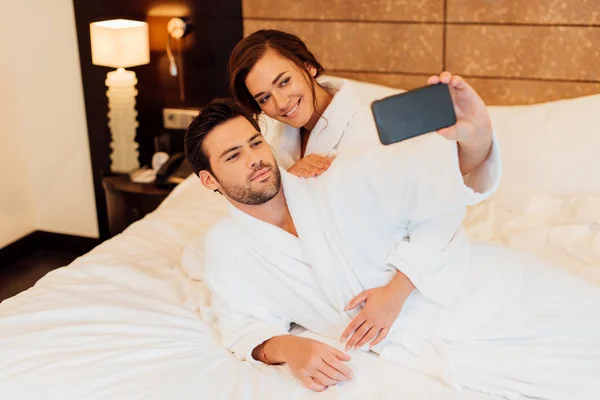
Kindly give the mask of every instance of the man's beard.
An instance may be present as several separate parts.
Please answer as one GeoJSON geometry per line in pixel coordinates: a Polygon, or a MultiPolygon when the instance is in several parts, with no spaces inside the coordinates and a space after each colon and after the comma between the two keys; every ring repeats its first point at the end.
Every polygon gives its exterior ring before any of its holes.
{"type": "Polygon", "coordinates": [[[247,205],[258,205],[266,203],[275,197],[281,189],[281,174],[278,168],[273,166],[272,164],[260,163],[262,164],[254,169],[247,179],[248,184],[245,186],[230,183],[217,179],[219,182],[224,193],[233,200],[239,203],[247,205]],[[272,185],[265,186],[259,189],[255,189],[250,186],[254,183],[249,178],[264,167],[270,168],[271,174],[269,180],[275,179],[272,185]]]}

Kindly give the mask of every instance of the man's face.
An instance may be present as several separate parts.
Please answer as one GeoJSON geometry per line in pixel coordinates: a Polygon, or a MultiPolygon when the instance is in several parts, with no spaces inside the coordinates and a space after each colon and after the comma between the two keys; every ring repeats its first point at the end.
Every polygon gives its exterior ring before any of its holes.
{"type": "Polygon", "coordinates": [[[273,153],[261,134],[243,117],[237,117],[218,126],[208,133],[203,143],[203,148],[209,159],[213,174],[203,170],[200,175],[203,185],[212,190],[218,190],[232,201],[247,205],[257,205],[266,203],[278,194],[281,189],[281,176],[273,153]]]}

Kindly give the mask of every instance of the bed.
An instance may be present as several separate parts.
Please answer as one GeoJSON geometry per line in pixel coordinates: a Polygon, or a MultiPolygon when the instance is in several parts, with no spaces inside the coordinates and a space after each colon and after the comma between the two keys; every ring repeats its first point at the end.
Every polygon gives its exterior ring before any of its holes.
{"type": "MultiPolygon", "coordinates": [[[[350,365],[356,373],[354,379],[319,394],[302,388],[285,367],[254,366],[236,359],[220,346],[213,318],[206,310],[211,298],[202,282],[202,254],[190,251],[189,243],[201,239],[208,227],[226,211],[222,197],[202,188],[196,177],[192,176],[176,188],[157,210],[64,268],[51,272],[30,289],[0,304],[0,395],[2,399],[187,399],[362,399],[366,398],[389,399],[491,399],[495,397],[467,391],[460,393],[451,390],[440,382],[366,353],[354,352],[350,365]]],[[[503,152],[503,181],[498,192],[487,201],[470,209],[465,223],[473,240],[497,242],[550,259],[600,285],[600,132],[594,117],[600,110],[600,94],[581,98],[527,106],[489,107],[495,130],[503,152]]],[[[297,334],[311,336],[308,332],[297,330],[297,334]]]]}

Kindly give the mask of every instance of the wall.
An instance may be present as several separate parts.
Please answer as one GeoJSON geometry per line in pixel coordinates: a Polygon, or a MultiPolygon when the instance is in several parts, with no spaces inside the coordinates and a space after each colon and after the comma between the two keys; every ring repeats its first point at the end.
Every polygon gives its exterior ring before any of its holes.
{"type": "MultiPolygon", "coordinates": [[[[25,154],[26,149],[25,140],[17,113],[18,105],[16,100],[19,93],[15,81],[15,70],[10,58],[3,56],[0,60],[0,85],[2,92],[0,99],[0,120],[2,124],[0,128],[0,180],[0,248],[25,235],[35,230],[36,222],[36,216],[31,185],[29,163],[25,154]]],[[[0,52],[4,52],[6,48],[4,40],[7,36],[4,31],[5,25],[0,19],[0,52]]]]}
{"type": "Polygon", "coordinates": [[[0,196],[1,227],[0,232],[0,248],[34,229],[90,237],[99,237],[93,192],[90,158],[85,117],[72,2],[68,0],[47,1],[43,0],[23,0],[3,4],[0,20],[0,49],[2,70],[0,76],[2,90],[1,105],[3,146],[1,151],[2,189],[0,196]]]}
{"type": "Polygon", "coordinates": [[[328,73],[408,89],[424,85],[428,76],[446,70],[465,76],[489,104],[525,104],[580,96],[600,92],[600,0],[531,0],[527,1],[509,0],[481,1],[477,0],[332,0],[325,2],[321,0],[287,1],[243,0],[244,35],[259,29],[278,29],[298,34],[321,61],[328,73]]]}

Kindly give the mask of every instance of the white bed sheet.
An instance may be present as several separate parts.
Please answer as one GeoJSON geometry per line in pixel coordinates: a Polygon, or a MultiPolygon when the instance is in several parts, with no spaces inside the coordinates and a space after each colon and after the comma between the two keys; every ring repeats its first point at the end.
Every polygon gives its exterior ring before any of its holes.
{"type": "MultiPolygon", "coordinates": [[[[221,196],[205,191],[193,176],[179,186],[156,211],[71,264],[50,273],[31,289],[0,304],[0,398],[5,399],[218,399],[397,399],[490,399],[494,397],[471,392],[457,393],[435,380],[361,352],[351,352],[355,379],[320,393],[313,393],[301,387],[285,367],[254,366],[237,360],[220,346],[217,333],[202,318],[202,311],[210,297],[200,282],[190,280],[180,266],[184,248],[225,211],[221,196]]],[[[469,232],[478,239],[500,242],[550,258],[600,282],[600,212],[600,196],[580,195],[566,199],[552,198],[523,193],[509,200],[498,199],[474,208],[468,217],[469,232]],[[531,202],[545,205],[544,213],[532,212],[531,202]],[[562,210],[559,218],[549,210],[562,210]]]]}

